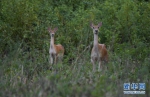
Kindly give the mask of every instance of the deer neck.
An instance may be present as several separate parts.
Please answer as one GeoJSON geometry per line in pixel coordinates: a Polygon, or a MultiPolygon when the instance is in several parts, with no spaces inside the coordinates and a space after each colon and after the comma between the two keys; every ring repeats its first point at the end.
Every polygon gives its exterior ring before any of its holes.
{"type": "Polygon", "coordinates": [[[98,48],[98,35],[96,34],[94,34],[94,48],[98,48]]]}
{"type": "Polygon", "coordinates": [[[55,37],[51,36],[50,44],[51,48],[53,47],[54,49],[54,38],[55,37]]]}

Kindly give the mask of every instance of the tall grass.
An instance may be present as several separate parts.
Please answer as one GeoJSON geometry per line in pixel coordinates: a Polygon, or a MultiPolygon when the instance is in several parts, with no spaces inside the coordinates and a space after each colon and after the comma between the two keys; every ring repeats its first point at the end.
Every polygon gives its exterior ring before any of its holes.
{"type": "MultiPolygon", "coordinates": [[[[146,94],[142,97],[147,97],[150,95],[149,88],[150,81],[149,80],[150,75],[149,74],[149,63],[150,59],[146,58],[143,62],[137,60],[133,60],[130,55],[125,54],[120,54],[109,52],[110,61],[107,65],[108,69],[104,65],[105,69],[100,72],[92,72],[92,65],[90,62],[90,49],[86,49],[80,56],[71,62],[64,59],[63,64],[58,64],[53,66],[53,69],[49,69],[50,65],[48,61],[49,57],[47,50],[40,50],[32,49],[29,51],[24,51],[24,49],[16,45],[16,50],[14,50],[10,54],[5,56],[1,58],[0,63],[2,64],[0,68],[0,96],[3,97],[13,97],[11,96],[18,97],[140,97],[140,95],[123,95],[123,83],[128,82],[142,82],[146,83],[146,94]]],[[[78,52],[74,52],[75,55],[78,52]]]]}

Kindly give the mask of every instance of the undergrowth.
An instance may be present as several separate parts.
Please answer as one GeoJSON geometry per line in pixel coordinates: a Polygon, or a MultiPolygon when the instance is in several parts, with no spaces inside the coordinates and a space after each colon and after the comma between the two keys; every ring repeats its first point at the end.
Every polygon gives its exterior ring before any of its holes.
{"type": "MultiPolygon", "coordinates": [[[[132,59],[131,56],[126,54],[127,53],[119,54],[109,51],[109,63],[104,65],[104,69],[100,72],[97,71],[95,72],[92,71],[92,65],[90,61],[90,49],[86,49],[81,55],[77,55],[76,59],[71,62],[64,59],[63,63],[61,64],[54,65],[52,69],[48,68],[52,65],[49,64],[49,55],[46,50],[42,50],[32,49],[29,51],[25,51],[20,47],[16,50],[15,50],[8,55],[1,56],[0,64],[2,64],[0,68],[0,96],[3,97],[141,97],[141,95],[123,95],[123,84],[127,82],[134,82],[138,83],[141,82],[146,83],[146,94],[142,97],[147,97],[150,95],[149,88],[150,81],[149,80],[150,74],[149,76],[150,69],[149,65],[150,59],[146,57],[143,62],[132,59]]],[[[75,51],[74,54],[78,52],[75,51]]]]}

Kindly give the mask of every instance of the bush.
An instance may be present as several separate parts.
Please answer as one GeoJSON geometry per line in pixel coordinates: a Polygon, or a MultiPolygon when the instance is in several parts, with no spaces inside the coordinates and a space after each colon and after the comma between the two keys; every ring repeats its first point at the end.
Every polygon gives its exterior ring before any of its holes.
{"type": "Polygon", "coordinates": [[[146,95],[142,96],[147,97],[150,95],[149,90],[149,78],[150,68],[149,64],[150,58],[150,37],[149,33],[150,18],[149,14],[150,8],[150,4],[148,1],[140,0],[103,0],[99,1],[95,0],[86,0],[82,1],[78,0],[53,0],[49,1],[37,0],[15,0],[11,1],[7,0],[2,0],[0,3],[0,54],[0,81],[1,79],[0,88],[0,96],[11,96],[22,97],[26,96],[30,97],[37,96],[41,97],[45,96],[62,97],[71,96],[102,97],[104,96],[109,97],[116,96],[123,97],[123,83],[128,82],[142,82],[146,83],[146,95]],[[102,26],[99,33],[99,42],[106,44],[109,54],[109,62],[107,65],[108,69],[104,69],[102,72],[92,72],[92,66],[90,60],[90,54],[93,42],[93,34],[89,24],[92,22],[97,25],[102,20],[102,26]],[[64,45],[65,51],[65,55],[63,60],[63,64],[59,64],[52,67],[55,69],[50,70],[49,57],[49,46],[50,37],[47,29],[49,26],[53,28],[58,27],[55,37],[55,43],[64,45]]]}

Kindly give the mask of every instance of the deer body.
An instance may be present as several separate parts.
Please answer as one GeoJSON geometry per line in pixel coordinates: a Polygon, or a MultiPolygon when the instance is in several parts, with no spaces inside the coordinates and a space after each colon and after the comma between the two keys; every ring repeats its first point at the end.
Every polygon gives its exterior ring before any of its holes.
{"type": "Polygon", "coordinates": [[[51,36],[50,45],[49,53],[50,55],[50,63],[52,64],[56,64],[58,61],[59,59],[61,62],[64,54],[64,48],[61,44],[55,45],[54,42],[54,35],[57,30],[57,28],[56,28],[53,30],[52,31],[49,27],[48,31],[49,31],[51,36]]]}
{"type": "Polygon", "coordinates": [[[103,60],[104,61],[107,62],[108,60],[108,55],[107,50],[105,44],[99,44],[98,41],[98,34],[99,28],[102,24],[103,23],[99,23],[97,26],[93,25],[93,22],[91,25],[92,30],[93,28],[94,39],[94,43],[91,53],[91,61],[93,65],[93,71],[95,71],[96,67],[96,62],[98,61],[99,64],[98,67],[99,72],[102,68],[101,64],[103,60]]]}

